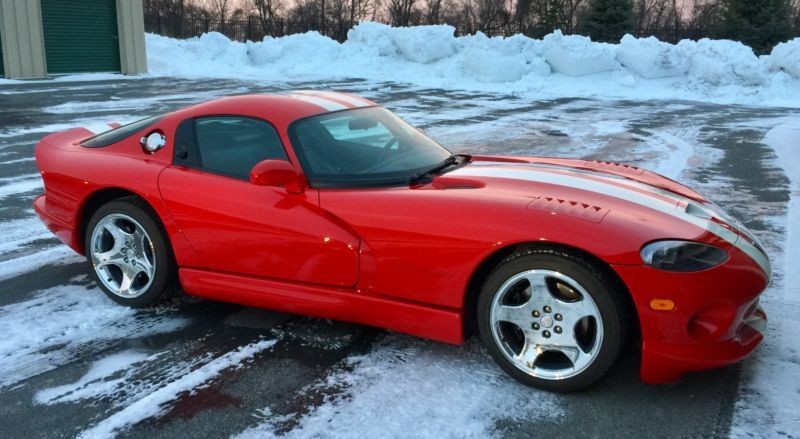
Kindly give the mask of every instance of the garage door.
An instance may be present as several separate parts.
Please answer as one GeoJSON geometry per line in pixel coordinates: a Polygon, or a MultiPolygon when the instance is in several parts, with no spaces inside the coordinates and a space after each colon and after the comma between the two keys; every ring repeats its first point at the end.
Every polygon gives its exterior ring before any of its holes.
{"type": "Polygon", "coordinates": [[[42,20],[48,74],[86,72],[120,72],[120,61],[116,9],[116,0],[41,0],[42,20]]]}

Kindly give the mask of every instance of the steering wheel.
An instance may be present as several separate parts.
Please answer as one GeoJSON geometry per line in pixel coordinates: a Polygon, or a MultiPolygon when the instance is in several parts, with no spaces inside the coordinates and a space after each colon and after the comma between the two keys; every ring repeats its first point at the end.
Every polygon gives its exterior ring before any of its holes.
{"type": "Polygon", "coordinates": [[[418,150],[410,153],[394,157],[386,161],[382,161],[368,168],[361,170],[360,174],[361,173],[367,173],[379,170],[388,166],[396,162],[410,158],[418,155],[427,153],[427,150],[418,150]]]}

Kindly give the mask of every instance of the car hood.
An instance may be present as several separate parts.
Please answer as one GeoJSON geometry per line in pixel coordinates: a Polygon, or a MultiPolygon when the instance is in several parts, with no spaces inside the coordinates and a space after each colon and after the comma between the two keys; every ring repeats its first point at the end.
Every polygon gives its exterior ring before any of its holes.
{"type": "Polygon", "coordinates": [[[600,222],[604,211],[615,210],[635,211],[644,216],[661,214],[710,230],[732,244],[737,240],[741,226],[736,219],[698,193],[672,180],[657,174],[637,167],[609,162],[550,158],[518,158],[477,156],[473,158],[468,164],[444,175],[435,185],[439,185],[449,179],[462,180],[466,179],[485,185],[497,187],[502,185],[504,191],[510,191],[526,198],[536,200],[542,198],[567,204],[568,210],[561,209],[560,213],[576,215],[588,209],[594,215],[584,218],[600,222]],[[717,233],[716,228],[724,229],[717,233]]]}
{"type": "Polygon", "coordinates": [[[666,215],[677,228],[683,223],[705,229],[728,243],[743,250],[768,270],[768,262],[763,250],[754,237],[740,223],[721,208],[698,193],[689,188],[661,175],[633,166],[604,161],[525,157],[519,158],[475,156],[470,163],[445,175],[449,178],[474,180],[486,185],[502,181],[506,190],[511,190],[533,200],[528,207],[581,217],[594,222],[601,222],[609,211],[623,211],[632,217],[645,218],[651,215],[666,215]]]}

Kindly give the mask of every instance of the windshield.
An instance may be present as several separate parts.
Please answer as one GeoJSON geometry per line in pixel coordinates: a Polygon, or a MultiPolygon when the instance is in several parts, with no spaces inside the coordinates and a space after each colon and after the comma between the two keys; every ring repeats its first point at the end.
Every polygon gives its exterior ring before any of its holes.
{"type": "Polygon", "coordinates": [[[404,184],[414,175],[436,166],[452,155],[449,151],[381,106],[330,113],[299,120],[290,127],[290,137],[310,183],[316,187],[359,187],[404,184]]]}

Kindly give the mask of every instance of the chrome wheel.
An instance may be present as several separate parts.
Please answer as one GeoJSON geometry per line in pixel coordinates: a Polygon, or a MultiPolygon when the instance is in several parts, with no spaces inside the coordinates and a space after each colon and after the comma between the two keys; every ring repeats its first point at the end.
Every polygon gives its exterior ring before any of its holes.
{"type": "Polygon", "coordinates": [[[575,280],[559,272],[548,270],[530,270],[512,276],[502,284],[492,300],[490,312],[492,337],[502,353],[516,368],[533,377],[550,380],[560,380],[575,376],[586,370],[598,356],[603,340],[603,322],[597,305],[589,293],[575,280]]]}
{"type": "Polygon", "coordinates": [[[144,294],[153,281],[155,272],[155,255],[152,242],[146,231],[136,220],[125,214],[115,213],[104,217],[97,223],[92,232],[90,243],[90,255],[93,266],[101,283],[114,294],[123,298],[133,298],[144,294]]]}

